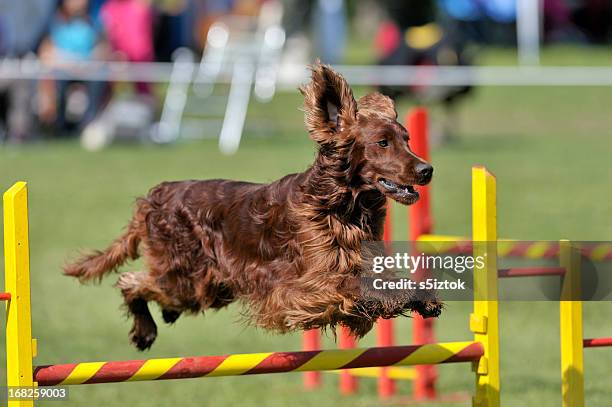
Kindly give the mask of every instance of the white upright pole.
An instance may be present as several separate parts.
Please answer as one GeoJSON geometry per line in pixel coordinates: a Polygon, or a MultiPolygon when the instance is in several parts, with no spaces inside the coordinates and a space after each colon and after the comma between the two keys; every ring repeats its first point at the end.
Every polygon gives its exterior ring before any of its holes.
{"type": "Polygon", "coordinates": [[[516,6],[517,8],[517,16],[516,21],[517,37],[518,59],[520,65],[539,65],[540,61],[540,34],[541,12],[541,0],[517,0],[516,6]]]}

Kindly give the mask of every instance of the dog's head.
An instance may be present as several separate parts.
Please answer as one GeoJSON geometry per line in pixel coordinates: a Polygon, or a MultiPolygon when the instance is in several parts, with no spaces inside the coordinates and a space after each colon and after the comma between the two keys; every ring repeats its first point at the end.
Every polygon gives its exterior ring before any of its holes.
{"type": "Polygon", "coordinates": [[[312,67],[312,78],[310,83],[300,89],[305,98],[305,123],[312,139],[320,145],[320,153],[343,161],[346,180],[351,188],[363,191],[376,190],[400,203],[410,205],[417,201],[419,197],[413,186],[428,184],[432,178],[433,167],[413,153],[409,147],[409,136],[406,129],[398,122],[393,100],[379,93],[371,93],[355,101],[351,88],[343,77],[328,66],[317,63],[312,67]]]}

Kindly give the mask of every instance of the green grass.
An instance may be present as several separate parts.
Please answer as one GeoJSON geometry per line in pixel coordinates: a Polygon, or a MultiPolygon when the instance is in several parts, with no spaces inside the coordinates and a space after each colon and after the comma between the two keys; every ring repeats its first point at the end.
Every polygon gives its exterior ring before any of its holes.
{"type": "MultiPolygon", "coordinates": [[[[238,307],[196,318],[181,318],[174,327],[159,325],[159,338],[151,351],[143,355],[135,351],[127,342],[128,323],[119,307],[121,300],[111,277],[98,286],[81,286],[60,274],[61,264],[81,249],[102,247],[118,234],[130,216],[133,199],[161,180],[222,177],[268,182],[289,172],[302,171],[312,160],[315,151],[302,128],[301,99],[295,94],[282,94],[270,105],[253,105],[248,120],[266,123],[277,131],[270,137],[246,137],[236,157],[221,157],[213,140],[167,146],[116,146],[96,154],[84,152],[75,142],[52,142],[20,147],[10,146],[0,148],[0,187],[3,191],[20,178],[30,183],[33,330],[40,343],[36,364],[283,350],[299,350],[300,335],[277,336],[238,324],[238,307]]],[[[612,133],[609,117],[609,88],[481,88],[461,108],[459,138],[431,152],[436,171],[433,186],[436,232],[468,235],[470,231],[470,165],[485,164],[498,176],[499,235],[527,239],[558,239],[609,240],[612,233],[610,221],[612,133]]],[[[310,406],[315,405],[368,406],[377,404],[374,380],[363,380],[359,396],[339,397],[336,375],[325,376],[325,384],[321,392],[302,391],[300,375],[283,375],[72,387],[68,405],[103,405],[160,406],[173,405],[310,406]]],[[[513,406],[555,406],[560,404],[558,303],[501,303],[502,403],[513,406]]],[[[608,405],[612,392],[608,380],[612,354],[604,349],[586,351],[586,385],[588,405],[608,405]]],[[[469,340],[467,321],[470,303],[452,303],[438,321],[438,340],[469,340]]],[[[439,367],[441,393],[473,391],[473,377],[468,364],[439,367]]],[[[585,304],[585,331],[587,336],[612,335],[607,303],[585,304]]],[[[395,239],[406,239],[405,210],[398,206],[395,211],[395,239]]],[[[401,343],[410,343],[409,320],[397,324],[401,343]]],[[[410,385],[402,383],[401,392],[407,395],[410,385]]],[[[434,120],[442,114],[434,109],[434,120]]],[[[374,343],[370,335],[364,343],[374,343]]],[[[328,337],[326,346],[334,346],[328,337]]]]}

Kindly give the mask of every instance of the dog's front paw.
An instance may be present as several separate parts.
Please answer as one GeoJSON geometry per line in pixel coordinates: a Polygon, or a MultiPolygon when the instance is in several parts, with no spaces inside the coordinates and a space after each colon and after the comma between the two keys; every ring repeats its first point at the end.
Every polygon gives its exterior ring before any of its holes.
{"type": "Polygon", "coordinates": [[[427,300],[425,301],[416,301],[411,303],[410,307],[412,311],[416,312],[424,318],[435,318],[440,316],[444,307],[444,303],[440,301],[436,300],[427,300]]]}

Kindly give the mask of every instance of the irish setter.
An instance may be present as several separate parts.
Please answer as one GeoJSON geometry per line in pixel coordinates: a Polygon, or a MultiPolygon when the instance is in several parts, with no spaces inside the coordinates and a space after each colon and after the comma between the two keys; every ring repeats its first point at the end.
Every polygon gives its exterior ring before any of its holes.
{"type": "Polygon", "coordinates": [[[356,101],[345,79],[328,66],[317,63],[312,68],[311,82],[300,89],[305,99],[305,123],[310,136],[319,145],[316,160],[306,171],[289,175],[269,184],[221,180],[163,182],[137,201],[135,211],[125,233],[104,250],[94,252],[65,267],[65,274],[79,278],[82,282],[100,279],[130,259],[143,256],[147,271],[121,273],[117,285],[123,294],[128,313],[134,318],[129,340],[140,350],[149,349],[157,335],[157,328],[147,305],[152,300],[160,305],[164,321],[171,324],[184,312],[195,314],[208,309],[218,309],[238,300],[243,303],[248,320],[258,326],[280,332],[344,325],[357,337],[365,336],[378,318],[389,318],[415,311],[425,317],[439,316],[443,305],[433,296],[418,300],[410,293],[397,297],[373,296],[362,289],[362,242],[380,240],[387,196],[405,205],[413,204],[420,197],[412,185],[425,185],[431,180],[433,168],[409,150],[407,131],[398,121],[393,101],[378,93],[371,93],[356,101]]]}

